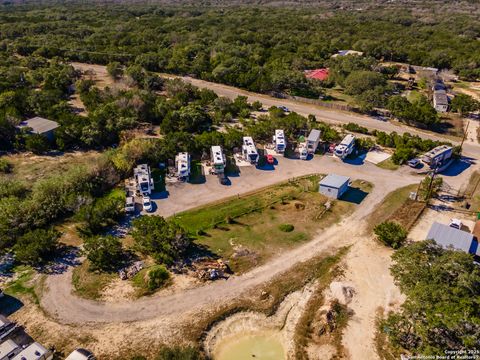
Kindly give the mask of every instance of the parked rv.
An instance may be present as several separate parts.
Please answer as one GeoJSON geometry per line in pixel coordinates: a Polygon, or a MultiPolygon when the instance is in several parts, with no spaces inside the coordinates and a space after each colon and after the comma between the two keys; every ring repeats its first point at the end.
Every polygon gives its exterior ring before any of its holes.
{"type": "Polygon", "coordinates": [[[308,154],[313,154],[316,152],[318,145],[320,141],[321,132],[317,129],[312,129],[306,141],[306,146],[308,154]]]}
{"type": "Polygon", "coordinates": [[[342,159],[346,158],[349,155],[353,152],[355,144],[355,138],[353,135],[349,134],[344,137],[344,138],[339,145],[336,145],[334,154],[338,157],[342,159]]]}
{"type": "Polygon", "coordinates": [[[453,155],[453,147],[446,145],[441,145],[431,150],[423,155],[422,161],[429,165],[431,169],[434,169],[439,171],[443,170],[447,166],[448,166],[453,155]]]}
{"type": "Polygon", "coordinates": [[[257,164],[259,159],[259,155],[254,143],[252,137],[243,137],[243,140],[242,151],[244,159],[252,164],[257,164]]]}
{"type": "Polygon", "coordinates": [[[278,130],[275,130],[275,134],[273,137],[273,142],[275,147],[275,151],[278,153],[284,153],[286,149],[286,139],[284,133],[284,131],[280,129],[276,129],[278,130]]]}
{"type": "Polygon", "coordinates": [[[182,152],[176,155],[175,162],[177,174],[176,174],[178,179],[182,181],[187,181],[189,180],[190,172],[190,155],[186,152],[182,152]]]}
{"type": "Polygon", "coordinates": [[[64,360],[95,360],[95,357],[92,352],[82,348],[79,348],[75,350],[64,360]]]}
{"type": "Polygon", "coordinates": [[[137,166],[134,170],[134,174],[136,185],[137,192],[144,195],[150,195],[154,188],[154,184],[153,179],[151,175],[150,167],[146,164],[142,164],[137,166]]]}
{"type": "Polygon", "coordinates": [[[225,156],[222,150],[221,146],[212,146],[211,149],[211,154],[212,172],[215,174],[222,174],[225,172],[226,160],[225,156]]]}

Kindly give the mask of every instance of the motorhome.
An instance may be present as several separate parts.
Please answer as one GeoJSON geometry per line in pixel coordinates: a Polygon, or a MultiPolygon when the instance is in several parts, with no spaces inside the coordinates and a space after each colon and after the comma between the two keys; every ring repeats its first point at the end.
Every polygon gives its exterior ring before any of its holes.
{"type": "Polygon", "coordinates": [[[212,171],[216,174],[223,174],[225,170],[226,163],[226,159],[221,147],[222,146],[212,146],[211,149],[211,155],[212,171]]]}
{"type": "Polygon", "coordinates": [[[141,194],[146,195],[150,195],[154,189],[154,182],[151,173],[150,167],[146,164],[142,164],[137,166],[134,170],[134,174],[136,186],[137,191],[141,194]]]}
{"type": "Polygon", "coordinates": [[[441,145],[431,150],[423,155],[422,160],[425,163],[429,165],[431,169],[435,169],[441,171],[444,166],[450,162],[448,161],[452,159],[453,151],[453,147],[446,145],[441,145]]]}
{"type": "Polygon", "coordinates": [[[182,152],[176,155],[175,161],[177,176],[178,179],[184,181],[188,181],[190,174],[190,155],[186,152],[182,152]]]}
{"type": "Polygon", "coordinates": [[[342,159],[346,158],[349,155],[353,152],[355,144],[355,138],[353,135],[349,134],[344,137],[344,138],[339,145],[338,144],[335,148],[334,154],[338,157],[342,159]]]}
{"type": "Polygon", "coordinates": [[[14,357],[13,356],[12,360],[49,360],[53,359],[53,353],[45,348],[41,344],[34,342],[25,348],[14,357]]]}
{"type": "Polygon", "coordinates": [[[306,141],[306,146],[308,154],[313,154],[316,152],[318,145],[320,141],[321,132],[317,129],[312,129],[306,141]]]}
{"type": "Polygon", "coordinates": [[[247,161],[251,163],[252,164],[257,164],[259,159],[259,155],[254,143],[252,137],[243,137],[243,142],[242,151],[245,161],[247,161]]]}
{"type": "Polygon", "coordinates": [[[275,147],[275,151],[278,153],[284,153],[286,148],[286,139],[284,133],[284,131],[280,129],[276,129],[278,130],[275,130],[275,134],[273,138],[274,145],[275,147]]]}

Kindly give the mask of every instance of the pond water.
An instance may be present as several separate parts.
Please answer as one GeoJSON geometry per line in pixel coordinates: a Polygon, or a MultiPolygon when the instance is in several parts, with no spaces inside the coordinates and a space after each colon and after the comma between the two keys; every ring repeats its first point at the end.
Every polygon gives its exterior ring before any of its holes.
{"type": "Polygon", "coordinates": [[[280,334],[277,332],[271,331],[273,332],[267,332],[244,334],[240,334],[234,337],[228,337],[219,342],[214,351],[213,356],[213,360],[282,360],[286,359],[284,348],[279,338],[280,334]]]}

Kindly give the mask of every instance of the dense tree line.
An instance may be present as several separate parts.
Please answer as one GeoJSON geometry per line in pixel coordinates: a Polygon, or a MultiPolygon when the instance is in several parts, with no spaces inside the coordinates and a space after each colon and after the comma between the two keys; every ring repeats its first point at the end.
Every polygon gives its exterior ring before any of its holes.
{"type": "Polygon", "coordinates": [[[435,355],[445,356],[445,350],[459,351],[468,349],[474,351],[480,349],[480,327],[478,299],[480,295],[480,270],[473,260],[472,256],[461,251],[445,250],[430,240],[410,244],[396,251],[392,257],[394,263],[391,268],[391,272],[398,286],[407,297],[406,301],[402,304],[400,313],[391,313],[383,325],[383,329],[389,336],[394,346],[414,354],[420,354],[424,356],[435,355]]]}
{"type": "Polygon", "coordinates": [[[421,21],[407,10],[355,12],[337,10],[332,16],[325,16],[323,8],[295,9],[255,7],[211,8],[170,7],[150,5],[112,5],[104,7],[76,4],[59,4],[55,6],[5,7],[2,11],[1,40],[8,51],[15,51],[22,55],[36,54],[48,58],[59,56],[78,61],[106,64],[114,61],[130,65],[138,65],[146,70],[188,74],[257,91],[290,91],[295,94],[315,90],[303,74],[303,69],[325,66],[333,53],[341,49],[356,49],[373,58],[407,62],[417,65],[452,68],[464,78],[477,78],[480,74],[480,46],[477,39],[480,35],[480,28],[474,18],[443,13],[433,14],[429,21],[421,21]]]}

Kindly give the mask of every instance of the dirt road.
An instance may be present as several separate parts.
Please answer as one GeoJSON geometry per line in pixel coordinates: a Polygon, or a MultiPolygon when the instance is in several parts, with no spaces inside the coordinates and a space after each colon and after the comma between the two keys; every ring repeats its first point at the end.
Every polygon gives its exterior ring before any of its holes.
{"type": "MultiPolygon", "coordinates": [[[[239,182],[238,188],[233,187],[220,195],[216,192],[207,191],[210,195],[205,201],[203,186],[193,187],[184,193],[184,199],[190,199],[189,207],[198,206],[203,201],[207,202],[212,201],[211,195],[225,196],[234,193],[247,191],[289,178],[293,174],[297,175],[319,172],[330,172],[334,169],[336,173],[348,175],[354,178],[360,178],[374,183],[374,189],[359,207],[354,214],[315,237],[313,241],[283,255],[266,264],[240,276],[235,276],[227,281],[219,281],[180,293],[162,297],[156,296],[131,302],[105,304],[79,298],[72,294],[71,271],[58,275],[49,276],[46,283],[48,289],[41,300],[42,307],[50,314],[63,323],[103,323],[142,320],[163,315],[181,314],[186,311],[230,299],[255,286],[265,282],[299,262],[306,260],[324,251],[330,252],[350,243],[355,235],[360,236],[362,227],[362,221],[381,200],[385,194],[398,187],[417,182],[419,178],[404,171],[402,175],[377,168],[370,164],[359,166],[344,164],[337,159],[321,157],[308,162],[296,161],[284,171],[280,171],[283,159],[274,175],[265,178],[252,175],[249,182],[239,182]],[[199,190],[198,196],[195,189],[199,190]]],[[[165,215],[180,210],[178,206],[186,206],[172,190],[170,206],[161,206],[165,215]]]]}

